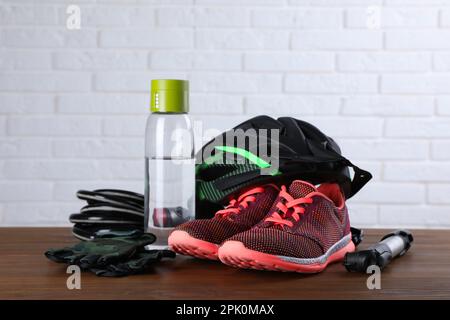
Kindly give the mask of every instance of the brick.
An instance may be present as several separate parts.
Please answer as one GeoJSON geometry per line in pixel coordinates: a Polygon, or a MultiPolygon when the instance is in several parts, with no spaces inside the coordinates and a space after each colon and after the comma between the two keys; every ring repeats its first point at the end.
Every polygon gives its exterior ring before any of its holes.
{"type": "Polygon", "coordinates": [[[2,135],[6,135],[7,130],[7,126],[6,117],[4,117],[0,116],[0,132],[2,135]]]}
{"type": "Polygon", "coordinates": [[[376,137],[380,137],[382,134],[383,121],[381,119],[373,118],[354,118],[332,117],[316,117],[306,116],[301,119],[312,123],[319,128],[326,134],[334,138],[351,138],[358,137],[363,138],[376,137]]]}
{"type": "Polygon", "coordinates": [[[129,19],[128,24],[132,26],[151,26],[155,25],[157,20],[156,17],[156,10],[152,7],[138,6],[129,9],[130,13],[129,11],[128,17],[129,19]]]}
{"type": "Polygon", "coordinates": [[[450,159],[450,140],[433,140],[431,144],[431,155],[432,159],[437,160],[446,160],[450,159]]]}
{"type": "Polygon", "coordinates": [[[440,25],[444,27],[450,27],[450,9],[448,8],[443,8],[440,13],[440,25]]]}
{"type": "Polygon", "coordinates": [[[356,198],[358,202],[363,203],[382,204],[397,203],[401,204],[404,203],[415,204],[413,203],[419,204],[424,202],[426,193],[425,190],[425,186],[420,184],[402,183],[371,182],[364,187],[358,194],[356,198]]]}
{"type": "Polygon", "coordinates": [[[269,49],[280,50],[289,48],[289,31],[285,30],[257,29],[210,29],[203,28],[195,30],[196,40],[196,47],[200,49],[269,49]]]}
{"type": "Polygon", "coordinates": [[[19,201],[43,201],[52,199],[52,183],[48,182],[20,182],[9,181],[5,182],[0,182],[0,201],[4,202],[19,201]]]}
{"type": "Polygon", "coordinates": [[[65,43],[64,36],[62,33],[56,30],[49,29],[45,29],[41,28],[40,30],[32,29],[3,29],[2,31],[3,41],[4,45],[11,47],[41,47],[45,48],[52,47],[63,47],[65,43]]]}
{"type": "Polygon", "coordinates": [[[444,119],[409,118],[411,119],[396,118],[398,119],[386,119],[386,136],[391,137],[436,138],[446,138],[450,137],[450,120],[444,119]]]}
{"type": "Polygon", "coordinates": [[[27,139],[21,138],[0,138],[0,153],[3,158],[14,158],[18,157],[22,158],[29,157],[47,157],[51,156],[51,142],[47,139],[41,139],[31,138],[27,139]]]}
{"type": "Polygon", "coordinates": [[[437,5],[448,4],[448,0],[386,0],[386,4],[389,5],[411,5],[424,6],[437,5]]]}
{"type": "Polygon", "coordinates": [[[433,206],[426,209],[431,208],[429,213],[425,213],[427,216],[426,226],[437,229],[448,228],[450,225],[450,216],[447,210],[442,210],[442,206],[433,206]]]}
{"type": "Polygon", "coordinates": [[[150,102],[150,98],[148,93],[144,94],[129,94],[122,93],[118,94],[66,94],[58,95],[57,100],[57,110],[59,113],[72,114],[100,114],[104,115],[109,114],[140,114],[144,115],[148,113],[150,102]]]}
{"type": "Polygon", "coordinates": [[[382,32],[371,30],[356,30],[334,31],[309,31],[297,31],[292,33],[292,49],[320,49],[357,50],[382,49],[382,32]]]}
{"type": "Polygon", "coordinates": [[[128,7],[120,6],[103,6],[101,7],[91,7],[81,8],[81,27],[117,27],[123,26],[128,24],[129,20],[130,10],[128,7]]]}
{"type": "Polygon", "coordinates": [[[94,76],[94,87],[96,91],[112,91],[145,92],[149,90],[151,78],[150,74],[148,75],[140,73],[135,74],[113,73],[99,73],[94,76]]]}
{"type": "Polygon", "coordinates": [[[429,203],[434,204],[450,204],[450,196],[449,198],[450,190],[450,184],[429,184],[428,187],[428,199],[429,203]]]}
{"type": "Polygon", "coordinates": [[[155,25],[156,17],[155,9],[151,7],[140,6],[136,7],[125,2],[126,6],[121,5],[115,6],[107,6],[82,8],[82,27],[121,27],[129,25],[134,26],[151,26],[155,25]]]}
{"type": "Polygon", "coordinates": [[[426,225],[427,220],[425,214],[424,214],[428,208],[419,206],[392,205],[381,205],[379,215],[380,224],[385,226],[394,227],[401,227],[401,228],[422,226],[426,225]]]}
{"type": "Polygon", "coordinates": [[[144,144],[143,139],[76,139],[62,140],[60,139],[53,142],[53,152],[56,157],[73,158],[121,158],[125,159],[130,158],[144,158],[144,144]]]}
{"type": "Polygon", "coordinates": [[[290,4],[299,5],[326,6],[324,7],[337,6],[342,6],[346,5],[355,6],[366,6],[381,5],[383,2],[383,0],[337,0],[333,1],[327,0],[288,0],[290,4]]]}
{"type": "Polygon", "coordinates": [[[357,93],[366,93],[377,92],[378,84],[377,76],[373,75],[351,75],[331,74],[295,75],[287,74],[285,81],[285,90],[288,92],[315,93],[338,93],[342,94],[357,93]]]}
{"type": "Polygon", "coordinates": [[[281,92],[282,84],[282,79],[281,75],[275,74],[264,74],[220,73],[192,73],[190,77],[191,87],[192,91],[202,92],[239,93],[245,92],[260,93],[266,93],[281,92]]]}
{"type": "Polygon", "coordinates": [[[267,27],[274,28],[281,27],[309,29],[338,28],[342,25],[342,11],[338,9],[299,9],[295,8],[283,9],[275,9],[271,8],[269,9],[257,9],[252,11],[252,25],[259,27],[267,27]]]}
{"type": "Polygon", "coordinates": [[[151,54],[151,69],[176,70],[240,70],[242,66],[242,57],[240,53],[205,52],[156,51],[151,54]]]}
{"type": "Polygon", "coordinates": [[[250,16],[248,11],[246,8],[230,7],[217,7],[212,6],[208,7],[182,8],[171,7],[159,8],[157,14],[158,25],[167,27],[180,26],[214,27],[242,27],[250,25],[250,16]]]}
{"type": "Polygon", "coordinates": [[[5,206],[3,211],[4,211],[2,226],[29,226],[34,227],[53,226],[51,227],[60,226],[70,227],[73,225],[69,222],[68,217],[71,213],[79,211],[80,207],[79,201],[68,203],[42,203],[38,202],[22,203],[12,203],[5,206]]]}
{"type": "Polygon", "coordinates": [[[143,137],[145,130],[146,117],[139,116],[120,116],[118,117],[105,117],[103,120],[103,131],[104,135],[109,136],[136,136],[143,137]]]}
{"type": "Polygon", "coordinates": [[[36,94],[25,94],[0,94],[0,113],[12,114],[31,113],[53,113],[55,106],[54,99],[54,95],[36,94]]]}
{"type": "Polygon", "coordinates": [[[0,24],[5,25],[56,25],[58,21],[58,16],[56,7],[42,5],[36,6],[13,5],[7,4],[3,4],[0,8],[0,24]]]}
{"type": "Polygon", "coordinates": [[[204,139],[201,143],[197,143],[196,146],[198,149],[212,138],[225,131],[239,124],[248,119],[248,117],[243,115],[239,116],[237,115],[194,115],[192,116],[193,124],[193,128],[196,136],[199,140],[204,139]]]}
{"type": "Polygon", "coordinates": [[[378,209],[376,205],[370,205],[356,204],[352,202],[348,204],[348,210],[351,223],[359,227],[376,227],[378,220],[378,209]]]}
{"type": "Polygon", "coordinates": [[[95,47],[97,43],[97,34],[95,30],[87,29],[74,30],[70,31],[66,30],[65,31],[47,28],[19,29],[11,29],[3,29],[3,44],[9,47],[40,48],[64,47],[65,48],[95,47]]]}
{"type": "Polygon", "coordinates": [[[450,87],[448,84],[450,80],[450,75],[433,74],[429,75],[388,75],[382,76],[381,87],[382,92],[385,93],[412,94],[439,94],[450,93],[450,87]]]}
{"type": "Polygon", "coordinates": [[[77,48],[75,49],[84,48],[96,48],[98,43],[97,36],[97,30],[93,29],[89,29],[85,28],[87,29],[82,29],[68,32],[66,31],[63,32],[64,40],[64,48],[77,48]]]}
{"type": "Polygon", "coordinates": [[[14,50],[0,50],[0,69],[12,70],[17,69],[17,70],[44,69],[51,69],[52,64],[51,61],[51,56],[50,52],[14,50]]]}
{"type": "Polygon", "coordinates": [[[439,52],[435,52],[433,55],[433,66],[435,71],[446,71],[444,72],[450,71],[450,61],[449,63],[450,57],[450,53],[439,52]]]}
{"type": "Polygon", "coordinates": [[[450,181],[450,163],[432,162],[412,162],[406,163],[389,163],[385,164],[384,179],[388,181],[422,182],[446,182],[450,181]]]}
{"type": "Polygon", "coordinates": [[[337,66],[339,71],[360,72],[422,72],[431,70],[431,58],[429,54],[423,53],[406,53],[346,53],[338,54],[337,66]]]}
{"type": "Polygon", "coordinates": [[[39,179],[62,180],[70,180],[74,179],[79,180],[89,180],[99,176],[98,167],[97,163],[89,160],[60,160],[49,159],[45,160],[6,160],[4,165],[5,175],[9,179],[39,179]]]}
{"type": "Polygon", "coordinates": [[[194,8],[164,7],[160,7],[162,8],[157,8],[156,13],[157,25],[165,27],[190,27],[194,26],[194,22],[195,18],[194,13],[194,8]]]}
{"type": "Polygon", "coordinates": [[[280,4],[280,0],[196,0],[196,4],[203,5],[234,5],[232,6],[239,5],[253,5],[264,6],[262,5],[279,6],[280,4]]]}
{"type": "MultiPolygon", "coordinates": [[[[380,18],[380,28],[421,28],[436,27],[438,19],[438,10],[434,8],[395,8],[379,7],[380,18]]],[[[346,11],[346,26],[352,28],[367,28],[367,22],[370,12],[367,8],[353,8],[346,11]]]]}
{"type": "Polygon", "coordinates": [[[103,72],[95,74],[94,78],[94,87],[96,91],[102,91],[106,92],[115,91],[139,93],[148,93],[151,86],[151,79],[185,79],[186,77],[185,73],[175,72],[165,72],[131,73],[109,72],[103,72]]]}
{"type": "Polygon", "coordinates": [[[146,69],[148,64],[148,55],[144,52],[137,52],[117,51],[113,52],[109,51],[92,51],[62,52],[54,53],[55,68],[60,69],[74,70],[85,69],[93,70],[101,69],[112,70],[110,69],[118,70],[122,69],[126,70],[133,69],[146,69]]]}
{"type": "Polygon", "coordinates": [[[167,29],[160,28],[158,29],[114,30],[104,30],[100,31],[100,47],[116,47],[139,48],[187,48],[192,47],[193,41],[193,34],[192,30],[186,29],[167,28],[167,29]]]}
{"type": "Polygon", "coordinates": [[[278,52],[276,53],[249,53],[245,54],[244,67],[245,70],[260,71],[273,71],[277,72],[284,71],[303,71],[307,72],[318,71],[330,71],[334,70],[334,55],[330,53],[282,53],[278,52]]]}
{"type": "MultiPolygon", "coordinates": [[[[68,0],[47,0],[44,2],[49,3],[53,3],[51,4],[57,3],[61,5],[62,4],[68,4],[66,5],[72,4],[72,1],[68,0]]],[[[87,4],[92,3],[92,0],[80,0],[76,2],[87,4]]],[[[19,0],[16,2],[20,1],[25,3],[26,2],[40,2],[40,0],[19,0]]],[[[67,7],[61,7],[65,13],[66,8],[67,7]]],[[[96,2],[100,2],[103,0],[100,0],[96,2]]],[[[116,2],[120,0],[115,0],[116,2]]],[[[8,1],[10,0],[6,0],[8,1]]]]}
{"type": "MultiPolygon", "coordinates": [[[[151,4],[158,5],[156,4],[162,5],[160,4],[167,5],[192,5],[194,2],[194,0],[134,0],[139,4],[151,4]]],[[[111,1],[109,0],[99,0],[99,2],[103,2],[108,3],[111,1]]],[[[115,0],[118,1],[122,1],[127,2],[130,0],[115,0]]]]}
{"type": "Polygon", "coordinates": [[[190,113],[193,114],[235,114],[243,114],[243,98],[239,96],[224,94],[226,95],[218,94],[190,94],[190,113]]]}
{"type": "Polygon", "coordinates": [[[380,223],[385,226],[390,227],[399,227],[403,228],[418,227],[428,227],[441,228],[450,226],[450,216],[447,210],[442,210],[442,207],[438,206],[429,206],[421,205],[423,206],[393,205],[382,205],[380,208],[380,223]]]}
{"type": "Polygon", "coordinates": [[[448,40],[450,37],[450,31],[442,30],[416,30],[412,31],[386,31],[386,48],[389,49],[450,49],[450,43],[448,40]]]}
{"type": "Polygon", "coordinates": [[[250,17],[249,12],[246,8],[240,7],[234,7],[230,8],[226,7],[201,7],[199,8],[195,8],[194,13],[194,18],[195,26],[202,27],[241,27],[250,25],[250,17]]]}
{"type": "Polygon", "coordinates": [[[106,188],[127,190],[143,194],[144,192],[144,185],[140,178],[139,180],[133,181],[134,180],[121,181],[107,181],[107,184],[103,181],[59,181],[54,184],[54,192],[53,199],[59,201],[74,201],[79,199],[76,196],[76,192],[81,189],[88,190],[104,189],[106,188]]]}
{"type": "Polygon", "coordinates": [[[273,96],[256,95],[246,97],[246,112],[249,114],[269,114],[274,117],[279,114],[283,114],[291,116],[298,115],[330,115],[338,113],[340,105],[340,100],[338,97],[324,96],[297,96],[287,95],[273,96]]]}
{"type": "Polygon", "coordinates": [[[350,140],[340,140],[341,146],[345,151],[347,156],[351,159],[376,160],[394,160],[398,159],[425,160],[428,156],[429,146],[427,141],[421,140],[372,140],[368,141],[364,139],[352,139],[350,140]]]}
{"type": "Polygon", "coordinates": [[[39,116],[34,117],[22,116],[16,116],[8,118],[8,132],[10,135],[23,136],[83,136],[101,135],[101,120],[93,117],[73,116],[69,117],[57,116],[39,116]]]}
{"type": "Polygon", "coordinates": [[[143,158],[138,160],[99,160],[98,163],[97,173],[100,179],[111,180],[131,180],[142,179],[143,182],[145,163],[143,158]]]}
{"type": "Polygon", "coordinates": [[[54,73],[4,73],[0,74],[0,90],[7,91],[17,91],[21,92],[25,91],[38,92],[51,92],[58,91],[62,92],[79,91],[88,91],[91,87],[91,75],[87,73],[54,73]]]}
{"type": "Polygon", "coordinates": [[[450,97],[444,96],[442,96],[437,98],[437,111],[438,115],[446,115],[444,116],[450,115],[450,97]]]}
{"type": "Polygon", "coordinates": [[[422,96],[396,96],[391,95],[387,96],[353,96],[345,97],[343,102],[342,113],[346,115],[385,116],[411,116],[418,115],[428,116],[432,115],[434,111],[434,102],[432,97],[422,96]]]}

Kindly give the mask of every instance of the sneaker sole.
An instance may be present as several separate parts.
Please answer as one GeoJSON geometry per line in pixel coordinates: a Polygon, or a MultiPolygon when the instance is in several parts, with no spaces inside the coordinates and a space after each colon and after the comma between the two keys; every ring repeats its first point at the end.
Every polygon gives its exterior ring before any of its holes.
{"type": "Polygon", "coordinates": [[[219,248],[219,259],[225,264],[235,267],[249,269],[289,272],[308,273],[317,273],[322,271],[332,262],[342,261],[346,253],[355,251],[355,247],[351,239],[350,233],[335,244],[323,255],[317,258],[307,259],[273,255],[253,250],[246,248],[242,242],[236,241],[227,241],[219,248]]]}
{"type": "Polygon", "coordinates": [[[175,252],[183,255],[187,255],[202,259],[215,260],[219,260],[218,255],[218,250],[219,246],[216,244],[195,238],[188,234],[187,232],[179,230],[174,230],[170,235],[168,239],[169,248],[175,252]]]}

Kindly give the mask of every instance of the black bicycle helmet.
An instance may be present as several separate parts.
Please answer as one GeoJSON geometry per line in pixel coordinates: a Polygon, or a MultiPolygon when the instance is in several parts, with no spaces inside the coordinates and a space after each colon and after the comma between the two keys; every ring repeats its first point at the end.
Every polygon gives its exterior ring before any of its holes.
{"type": "Polygon", "coordinates": [[[197,214],[198,218],[208,217],[226,201],[230,195],[244,188],[263,183],[287,183],[294,179],[301,179],[316,184],[333,181],[340,184],[347,199],[356,194],[372,177],[370,173],[355,166],[347,159],[341,155],[341,151],[336,142],[310,123],[289,117],[282,117],[275,119],[268,116],[257,116],[242,123],[232,129],[221,134],[203,146],[196,156],[196,174],[197,214]],[[353,180],[350,174],[349,167],[353,168],[354,173],[353,180]],[[278,135],[274,137],[272,129],[278,129],[278,135]],[[272,151],[278,146],[278,155],[272,151]],[[266,169],[265,174],[261,174],[261,169],[266,169]],[[277,169],[273,166],[278,161],[277,169]]]}

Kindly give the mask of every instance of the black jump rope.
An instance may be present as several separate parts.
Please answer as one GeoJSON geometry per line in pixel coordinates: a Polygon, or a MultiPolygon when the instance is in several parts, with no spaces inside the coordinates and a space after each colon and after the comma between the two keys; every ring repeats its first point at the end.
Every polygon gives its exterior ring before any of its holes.
{"type": "MultiPolygon", "coordinates": [[[[72,231],[73,235],[84,242],[80,243],[73,247],[47,251],[46,256],[53,261],[79,265],[101,276],[121,276],[143,272],[153,263],[165,257],[174,258],[175,254],[167,250],[146,250],[145,246],[155,241],[155,236],[144,232],[144,196],[130,191],[111,189],[100,189],[92,191],[80,190],[76,194],[79,199],[87,202],[86,206],[82,207],[79,213],[72,214],[69,219],[74,225],[72,231]],[[105,245],[111,245],[112,242],[117,247],[113,250],[121,251],[114,260],[105,261],[104,256],[94,252],[105,245]]],[[[346,254],[343,263],[347,270],[351,272],[366,272],[369,266],[375,265],[382,269],[386,267],[394,258],[403,256],[411,247],[413,240],[412,234],[406,230],[398,230],[383,237],[380,241],[367,249],[346,254]]],[[[357,246],[363,241],[363,231],[352,226],[351,230],[353,243],[357,246]]]]}
{"type": "Polygon", "coordinates": [[[81,240],[92,240],[96,238],[104,238],[134,236],[138,236],[144,234],[144,196],[140,194],[128,191],[109,189],[100,189],[92,191],[80,190],[75,194],[79,199],[87,202],[87,205],[81,208],[80,212],[70,215],[69,220],[75,224],[72,231],[74,236],[81,240]]]}

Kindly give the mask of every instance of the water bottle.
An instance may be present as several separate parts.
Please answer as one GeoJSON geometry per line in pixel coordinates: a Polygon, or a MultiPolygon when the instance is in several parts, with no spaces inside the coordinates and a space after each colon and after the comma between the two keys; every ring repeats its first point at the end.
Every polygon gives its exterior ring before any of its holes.
{"type": "Polygon", "coordinates": [[[175,226],[195,218],[195,171],[194,148],[194,136],[191,121],[188,115],[189,107],[189,83],[185,80],[151,80],[151,113],[147,120],[145,142],[145,222],[147,231],[156,235],[157,241],[150,247],[160,249],[167,248],[167,238],[175,226]]]}

